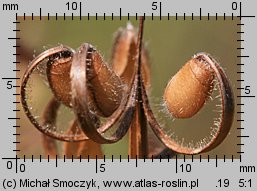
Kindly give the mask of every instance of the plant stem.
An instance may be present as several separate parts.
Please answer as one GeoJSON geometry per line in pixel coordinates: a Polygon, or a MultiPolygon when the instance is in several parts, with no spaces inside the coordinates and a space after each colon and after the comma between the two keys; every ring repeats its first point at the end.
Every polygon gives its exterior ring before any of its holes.
{"type": "Polygon", "coordinates": [[[138,81],[137,99],[135,115],[134,116],[129,132],[129,154],[131,158],[143,158],[148,156],[148,151],[147,144],[148,146],[147,131],[147,123],[143,108],[142,101],[141,86],[143,86],[142,80],[141,65],[141,52],[142,44],[144,21],[143,17],[140,17],[139,32],[138,31],[136,58],[136,73],[137,71],[136,77],[138,81]]]}

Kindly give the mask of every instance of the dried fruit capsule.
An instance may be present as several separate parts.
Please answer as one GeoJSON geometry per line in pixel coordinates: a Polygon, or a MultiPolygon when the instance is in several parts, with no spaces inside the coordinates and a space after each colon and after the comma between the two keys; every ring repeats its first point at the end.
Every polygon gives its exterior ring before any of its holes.
{"type": "MultiPolygon", "coordinates": [[[[116,32],[116,36],[115,36],[112,54],[112,66],[114,71],[117,75],[121,77],[122,81],[126,84],[130,84],[131,79],[135,68],[134,69],[135,64],[134,63],[136,58],[134,57],[136,54],[136,38],[137,38],[135,29],[134,28],[129,22],[126,28],[121,28],[116,32]]],[[[142,70],[142,75],[144,82],[145,85],[148,89],[150,86],[150,68],[148,52],[145,46],[143,44],[141,56],[142,70]]]]}
{"type": "Polygon", "coordinates": [[[69,73],[70,73],[72,57],[71,56],[69,57],[64,57],[50,58],[48,63],[47,66],[47,75],[49,84],[56,98],[60,101],[65,105],[69,107],[71,107],[71,96],[70,91],[71,93],[71,87],[69,73]]]}
{"type": "MultiPolygon", "coordinates": [[[[88,93],[89,109],[101,116],[108,117],[117,109],[120,104],[122,97],[122,84],[118,76],[111,70],[103,60],[100,54],[91,45],[87,44],[85,46],[89,46],[87,54],[87,64],[91,66],[88,69],[88,73],[87,77],[88,83],[88,93]]],[[[70,73],[72,60],[72,56],[69,57],[62,57],[51,59],[50,58],[47,67],[47,75],[50,86],[53,92],[57,99],[67,106],[72,108],[71,99],[71,82],[70,73]]]]}
{"type": "Polygon", "coordinates": [[[86,59],[90,60],[89,61],[88,64],[91,64],[88,71],[88,83],[90,91],[89,92],[89,96],[90,96],[89,100],[92,100],[92,106],[93,110],[97,112],[99,114],[105,116],[109,116],[119,107],[123,94],[123,92],[122,83],[120,79],[107,65],[103,60],[101,56],[92,46],[91,49],[89,48],[89,52],[91,50],[92,56],[86,59]]]}
{"type": "Polygon", "coordinates": [[[203,106],[206,101],[209,97],[213,90],[213,85],[214,75],[213,71],[210,66],[204,58],[200,55],[196,55],[196,56],[187,62],[172,78],[169,82],[165,90],[164,95],[164,101],[169,111],[173,117],[178,118],[189,118],[196,114],[203,106]]]}

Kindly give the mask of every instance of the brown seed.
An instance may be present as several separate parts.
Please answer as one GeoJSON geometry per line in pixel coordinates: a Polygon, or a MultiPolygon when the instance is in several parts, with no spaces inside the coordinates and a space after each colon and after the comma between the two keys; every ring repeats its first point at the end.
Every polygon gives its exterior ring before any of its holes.
{"type": "Polygon", "coordinates": [[[70,73],[72,57],[67,57],[69,58],[62,58],[54,59],[53,61],[49,61],[47,67],[47,75],[49,84],[56,98],[60,101],[65,105],[69,107],[71,107],[71,82],[69,74],[70,73]]]}
{"type": "MultiPolygon", "coordinates": [[[[137,37],[136,32],[133,26],[129,23],[126,28],[121,28],[116,32],[116,36],[115,36],[112,54],[112,62],[111,60],[113,70],[117,75],[121,77],[122,81],[126,84],[130,84],[134,70],[135,62],[136,61],[134,55],[136,55],[136,39],[137,37]]],[[[141,56],[142,70],[142,75],[146,88],[150,88],[150,70],[149,57],[148,52],[145,45],[143,45],[142,50],[141,56]]]]}
{"type": "MultiPolygon", "coordinates": [[[[123,93],[122,84],[118,76],[112,71],[111,71],[98,52],[90,45],[87,45],[91,47],[91,52],[88,52],[88,63],[89,65],[87,78],[89,91],[88,92],[88,100],[89,108],[96,113],[101,116],[108,117],[117,109],[120,104],[123,93]]],[[[47,75],[50,86],[53,92],[57,99],[67,106],[72,108],[71,99],[71,85],[70,72],[72,61],[72,57],[65,58],[60,58],[50,60],[47,67],[47,75]]]]}
{"type": "Polygon", "coordinates": [[[89,79],[88,77],[89,82],[89,86],[88,88],[90,89],[89,94],[90,97],[89,100],[92,100],[92,110],[103,116],[109,116],[119,107],[123,94],[123,92],[122,83],[120,79],[107,65],[103,60],[101,56],[98,52],[94,50],[92,53],[91,67],[89,69],[89,79]]]}
{"type": "Polygon", "coordinates": [[[176,118],[189,118],[195,115],[203,106],[206,101],[209,97],[213,90],[213,85],[214,75],[213,71],[204,58],[200,56],[196,56],[187,62],[173,77],[169,82],[165,90],[164,95],[164,100],[167,107],[172,116],[176,118]]]}

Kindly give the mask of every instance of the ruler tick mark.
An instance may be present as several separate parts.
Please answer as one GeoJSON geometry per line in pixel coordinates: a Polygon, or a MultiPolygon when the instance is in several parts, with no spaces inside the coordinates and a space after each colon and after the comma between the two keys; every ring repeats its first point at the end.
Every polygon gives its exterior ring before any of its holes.
{"type": "Polygon", "coordinates": [[[200,7],[200,21],[202,18],[202,9],[200,7]]]}
{"type": "Polygon", "coordinates": [[[236,137],[241,138],[249,138],[249,136],[245,135],[239,135],[236,137]]]}
{"type": "Polygon", "coordinates": [[[82,18],[82,2],[80,2],[79,7],[79,11],[80,21],[82,18]]]}
{"type": "Polygon", "coordinates": [[[121,14],[122,16],[122,11],[120,7],[120,21],[122,19],[121,14]]]}
{"type": "Polygon", "coordinates": [[[19,40],[21,38],[15,37],[10,37],[7,39],[12,40],[19,40]]]}
{"type": "Polygon", "coordinates": [[[250,56],[243,55],[239,55],[236,57],[245,58],[249,58],[250,56]]]}
{"type": "Polygon", "coordinates": [[[21,78],[1,78],[3,79],[12,80],[19,79],[21,78]]]}
{"type": "Polygon", "coordinates": [[[160,0],[160,19],[161,21],[162,9],[162,2],[160,0]]]}
{"type": "Polygon", "coordinates": [[[239,95],[236,97],[249,98],[254,98],[256,96],[252,95],[247,96],[245,95],[239,95]]]}

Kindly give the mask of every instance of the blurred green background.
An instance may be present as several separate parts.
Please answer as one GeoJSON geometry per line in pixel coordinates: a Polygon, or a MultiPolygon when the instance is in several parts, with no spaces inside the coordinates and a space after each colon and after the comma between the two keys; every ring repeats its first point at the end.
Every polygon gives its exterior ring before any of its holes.
{"type": "MultiPolygon", "coordinates": [[[[238,68],[237,63],[239,63],[237,56],[240,52],[236,49],[241,45],[236,41],[241,37],[237,33],[239,20],[235,19],[233,20],[228,18],[224,20],[220,18],[216,20],[212,18],[209,22],[204,16],[201,21],[196,17],[193,21],[189,18],[185,20],[179,17],[177,21],[172,17],[169,21],[163,17],[163,20],[146,18],[144,32],[144,39],[150,52],[151,72],[151,99],[153,107],[161,108],[162,96],[165,88],[170,78],[195,54],[199,52],[207,52],[220,62],[232,84],[235,94],[240,93],[236,91],[237,80],[241,76],[237,74],[238,68]]],[[[96,47],[104,57],[106,61],[110,60],[113,39],[115,31],[120,27],[125,27],[128,22],[126,18],[121,20],[115,17],[113,22],[110,17],[105,21],[99,16],[97,22],[94,17],[89,20],[85,18],[80,21],[77,17],[72,20],[67,16],[65,22],[61,16],[56,21],[54,17],[50,17],[49,21],[45,18],[39,22],[39,18],[28,18],[24,21],[23,17],[19,18],[21,23],[16,27],[21,30],[17,35],[21,38],[21,59],[22,61],[21,76],[34,55],[38,55],[46,49],[63,44],[71,47],[75,49],[85,42],[90,43],[96,47]]],[[[21,118],[21,128],[18,130],[21,134],[20,140],[21,144],[16,146],[22,151],[18,155],[31,155],[38,156],[43,153],[41,142],[41,136],[39,131],[33,127],[22,111],[22,113],[18,114],[21,118]]],[[[241,142],[236,137],[239,133],[237,129],[239,126],[235,119],[231,131],[231,132],[222,144],[214,150],[204,154],[212,156],[217,155],[222,158],[225,153],[228,157],[232,155],[236,158],[239,148],[236,144],[241,142]]],[[[205,112],[201,112],[208,117],[202,117],[195,122],[191,119],[181,123],[177,123],[179,135],[205,132],[204,127],[209,124],[213,117],[211,111],[205,112]]],[[[103,149],[106,155],[113,155],[117,156],[122,155],[127,158],[127,137],[126,137],[118,143],[111,145],[103,145],[103,149]]],[[[43,100],[37,100],[44,105],[48,102],[44,98],[44,92],[38,92],[41,96],[43,100]]],[[[131,17],[130,21],[136,28],[138,25],[138,21],[131,17]]],[[[165,125],[165,118],[159,120],[165,125]]],[[[21,106],[17,105],[18,109],[21,106]]]]}

